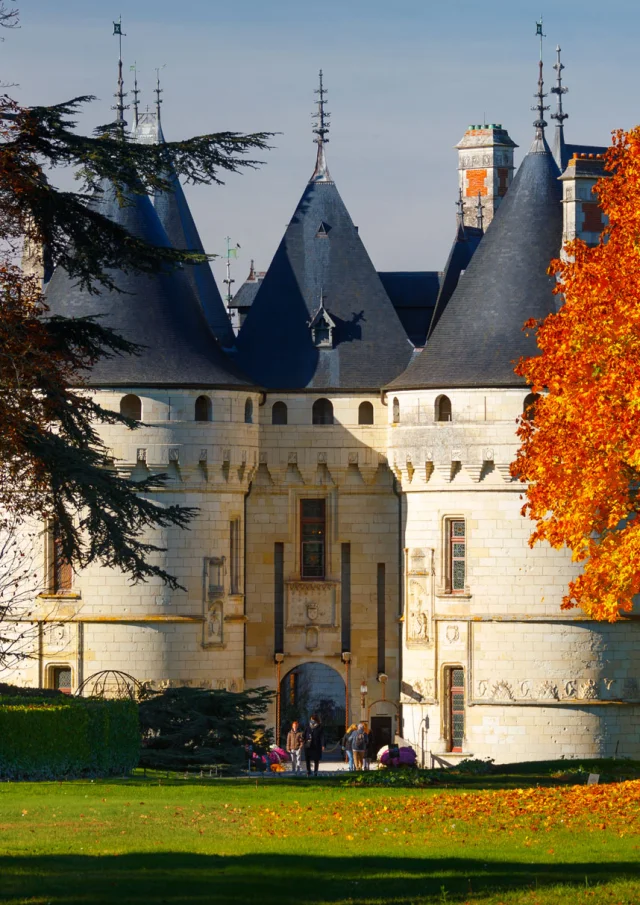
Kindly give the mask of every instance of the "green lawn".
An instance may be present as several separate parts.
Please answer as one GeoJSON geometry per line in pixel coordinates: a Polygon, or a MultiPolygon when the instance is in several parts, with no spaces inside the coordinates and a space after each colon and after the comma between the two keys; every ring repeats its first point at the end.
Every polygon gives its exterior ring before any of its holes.
{"type": "Polygon", "coordinates": [[[487,905],[536,905],[598,903],[640,903],[640,780],[597,786],[538,786],[542,773],[521,774],[520,788],[469,788],[405,789],[349,788],[329,779],[187,780],[137,776],[133,779],[89,782],[0,784],[0,903],[83,905],[87,903],[263,903],[267,905],[324,905],[328,903],[483,903],[487,905]]]}

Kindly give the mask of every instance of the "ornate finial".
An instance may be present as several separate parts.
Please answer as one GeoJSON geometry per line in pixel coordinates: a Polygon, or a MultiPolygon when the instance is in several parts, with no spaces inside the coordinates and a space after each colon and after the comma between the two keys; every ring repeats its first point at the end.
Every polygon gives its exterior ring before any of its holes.
{"type": "Polygon", "coordinates": [[[543,39],[545,36],[543,33],[543,21],[541,16],[540,20],[536,22],[536,35],[540,37],[540,54],[539,67],[538,90],[534,96],[537,100],[537,104],[532,108],[537,114],[537,118],[534,124],[536,131],[536,140],[544,140],[544,129],[547,124],[544,118],[544,112],[550,108],[544,104],[544,98],[548,95],[544,94],[543,65],[543,39]]]}
{"type": "Polygon", "coordinates": [[[124,117],[124,112],[129,106],[124,104],[124,99],[127,95],[123,88],[122,59],[122,37],[127,35],[122,32],[122,17],[120,16],[119,20],[113,23],[113,35],[119,37],[118,85],[118,89],[114,96],[117,104],[112,107],[116,112],[116,122],[120,131],[123,135],[126,124],[124,117]]]}
{"type": "Polygon", "coordinates": [[[463,191],[461,186],[459,190],[458,200],[456,201],[457,213],[457,221],[460,226],[464,226],[464,210],[463,191]]]}
{"type": "Polygon", "coordinates": [[[156,87],[154,90],[156,97],[156,114],[158,127],[160,125],[161,119],[161,106],[162,102],[161,95],[163,93],[163,89],[160,88],[160,80],[159,73],[164,66],[160,67],[157,67],[155,71],[156,71],[156,87]]]}
{"type": "Polygon", "coordinates": [[[248,280],[251,281],[255,281],[256,277],[255,273],[254,260],[255,259],[251,259],[250,264],[250,271],[248,276],[248,280]]]}
{"type": "Polygon", "coordinates": [[[561,49],[559,45],[556,48],[557,60],[553,67],[557,74],[556,85],[551,88],[551,92],[557,96],[557,101],[556,112],[550,115],[556,122],[556,133],[554,145],[554,153],[558,164],[562,169],[562,159],[564,151],[564,121],[570,116],[563,111],[562,100],[562,95],[568,92],[568,88],[563,86],[562,81],[562,70],[565,68],[561,61],[561,49]]]}
{"type": "Polygon", "coordinates": [[[479,190],[476,211],[476,227],[483,231],[483,209],[482,205],[481,194],[479,190]]]}
{"type": "Polygon", "coordinates": [[[310,182],[332,182],[327,166],[325,151],[325,145],[330,141],[327,137],[329,130],[329,123],[330,115],[325,109],[325,97],[327,93],[323,86],[323,73],[321,69],[319,72],[319,88],[314,93],[318,95],[318,111],[313,115],[315,119],[313,130],[315,136],[314,141],[318,146],[316,166],[310,182]]]}
{"type": "Polygon", "coordinates": [[[138,88],[137,75],[137,64],[135,61],[134,64],[130,66],[130,71],[134,72],[134,87],[132,93],[134,99],[132,104],[134,112],[134,129],[138,128],[139,118],[139,96],[140,92],[138,88]]]}

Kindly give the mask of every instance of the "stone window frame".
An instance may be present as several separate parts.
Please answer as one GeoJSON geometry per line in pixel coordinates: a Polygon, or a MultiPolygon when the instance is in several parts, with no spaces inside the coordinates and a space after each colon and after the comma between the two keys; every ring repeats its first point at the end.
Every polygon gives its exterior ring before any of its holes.
{"type": "Polygon", "coordinates": [[[436,596],[454,599],[467,599],[472,597],[468,580],[469,571],[468,566],[469,561],[470,519],[462,512],[447,512],[441,516],[440,547],[440,581],[437,587],[436,596]],[[452,564],[450,547],[451,541],[451,524],[455,521],[464,521],[465,525],[465,578],[464,589],[453,591],[452,586],[452,575],[451,568],[452,564]]]}
{"type": "Polygon", "coordinates": [[[335,490],[317,489],[305,486],[290,489],[289,504],[289,536],[275,538],[285,542],[285,550],[292,541],[294,560],[291,576],[294,581],[315,581],[330,582],[334,580],[333,576],[334,544],[336,540],[335,534],[337,523],[337,517],[335,509],[335,490]],[[300,503],[302,499],[325,499],[325,579],[310,579],[302,578],[301,549],[301,508],[300,503]]]}
{"type": "Polygon", "coordinates": [[[55,675],[58,670],[69,670],[71,675],[69,692],[62,692],[72,696],[75,683],[75,671],[72,663],[60,661],[52,661],[47,663],[44,671],[45,681],[45,688],[53,690],[57,690],[55,684],[55,675]]]}
{"type": "Polygon", "coordinates": [[[468,747],[466,730],[467,723],[468,690],[467,669],[461,661],[442,663],[441,672],[442,704],[441,711],[441,737],[445,744],[445,752],[453,754],[464,753],[468,747]],[[462,686],[464,695],[463,710],[463,732],[462,743],[459,748],[453,746],[453,708],[452,695],[453,687],[451,683],[453,671],[457,669],[462,670],[463,676],[462,686]]]}

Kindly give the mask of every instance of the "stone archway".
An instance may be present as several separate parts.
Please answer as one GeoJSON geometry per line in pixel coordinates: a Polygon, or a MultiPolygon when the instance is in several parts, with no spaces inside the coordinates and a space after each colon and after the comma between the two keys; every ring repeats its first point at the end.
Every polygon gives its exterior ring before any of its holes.
{"type": "Polygon", "coordinates": [[[297,720],[303,726],[307,725],[311,714],[317,713],[324,726],[327,745],[333,747],[343,736],[345,729],[345,698],[346,692],[345,681],[338,671],[322,662],[305,662],[293,668],[282,678],[280,688],[280,721],[281,739],[284,740],[293,720],[297,720]]]}

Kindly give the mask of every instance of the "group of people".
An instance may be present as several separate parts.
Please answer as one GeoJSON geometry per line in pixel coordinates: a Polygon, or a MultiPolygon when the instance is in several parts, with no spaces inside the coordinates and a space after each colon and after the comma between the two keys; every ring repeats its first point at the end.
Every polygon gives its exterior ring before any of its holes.
{"type": "Polygon", "coordinates": [[[307,727],[303,730],[297,721],[294,721],[287,736],[286,749],[291,756],[293,773],[301,773],[303,755],[305,761],[307,777],[311,777],[313,765],[313,776],[318,776],[319,762],[325,749],[325,740],[324,731],[317,714],[312,714],[307,727]]]}
{"type": "Polygon", "coordinates": [[[357,724],[351,724],[347,729],[341,743],[342,749],[348,763],[350,771],[369,770],[371,761],[376,759],[375,746],[373,736],[366,722],[361,722],[357,724]]]}

